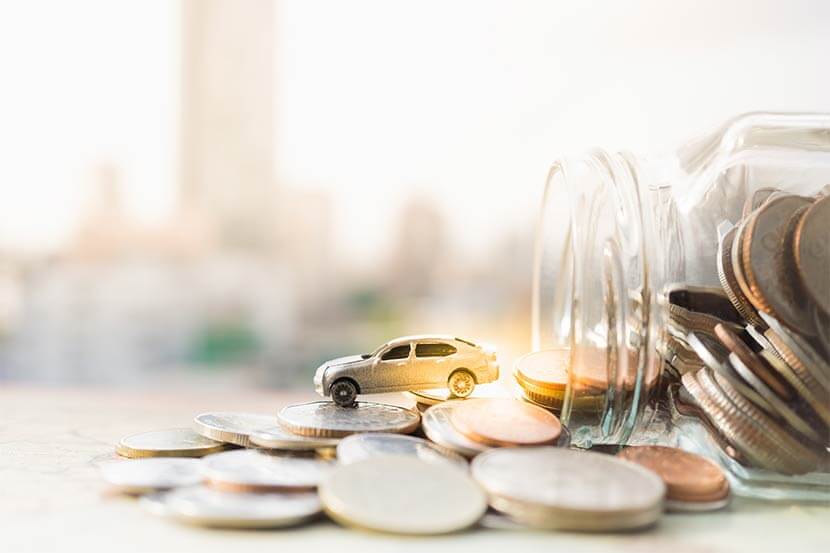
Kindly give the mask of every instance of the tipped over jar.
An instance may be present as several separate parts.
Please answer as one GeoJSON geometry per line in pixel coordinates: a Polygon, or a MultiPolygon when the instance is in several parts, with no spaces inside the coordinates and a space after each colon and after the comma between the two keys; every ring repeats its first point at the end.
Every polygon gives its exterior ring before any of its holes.
{"type": "Polygon", "coordinates": [[[827,473],[830,420],[830,114],[751,113],[736,117],[714,132],[689,143],[675,152],[648,158],[599,150],[554,162],[548,175],[537,236],[533,291],[533,366],[563,374],[561,389],[547,388],[528,371],[522,386],[537,401],[559,410],[577,445],[677,442],[710,455],[727,467],[738,491],[761,497],[830,497],[830,477],[827,473]]]}

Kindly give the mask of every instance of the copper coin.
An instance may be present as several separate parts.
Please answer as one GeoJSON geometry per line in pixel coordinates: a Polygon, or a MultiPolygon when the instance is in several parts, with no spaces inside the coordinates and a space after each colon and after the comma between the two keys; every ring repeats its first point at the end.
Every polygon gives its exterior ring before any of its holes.
{"type": "Polygon", "coordinates": [[[796,295],[793,290],[794,279],[787,274],[794,270],[787,261],[782,262],[781,253],[783,248],[791,247],[785,243],[786,232],[791,218],[802,208],[810,205],[811,200],[800,196],[788,195],[773,198],[766,203],[748,220],[741,246],[741,262],[745,277],[751,291],[750,300],[757,309],[771,314],[791,328],[811,335],[815,332],[813,322],[807,315],[802,303],[795,301],[796,295]]]}
{"type": "Polygon", "coordinates": [[[729,493],[728,483],[722,470],[710,460],[695,454],[680,449],[661,446],[630,446],[619,452],[617,456],[645,467],[657,473],[666,484],[669,498],[687,501],[712,501],[721,499],[729,493]]]}
{"type": "Polygon", "coordinates": [[[757,189],[751,196],[749,196],[745,201],[742,211],[742,217],[744,218],[748,217],[751,213],[761,206],[774,196],[779,194],[782,192],[775,188],[767,187],[757,189]]]}
{"type": "Polygon", "coordinates": [[[451,417],[452,424],[461,432],[472,439],[488,445],[497,446],[526,445],[539,445],[555,443],[561,432],[561,423],[557,417],[545,409],[515,399],[483,399],[472,401],[467,401],[458,405],[452,412],[451,417]]]}
{"type": "Polygon", "coordinates": [[[795,232],[795,243],[794,252],[796,268],[801,277],[801,282],[813,299],[826,314],[830,315],[830,268],[830,195],[813,203],[799,220],[795,232]]]}
{"type": "Polygon", "coordinates": [[[793,395],[792,389],[779,377],[778,377],[764,360],[753,352],[741,339],[730,330],[724,326],[719,324],[715,328],[716,335],[723,345],[733,353],[757,376],[782,399],[787,400],[792,399],[793,395]]]}

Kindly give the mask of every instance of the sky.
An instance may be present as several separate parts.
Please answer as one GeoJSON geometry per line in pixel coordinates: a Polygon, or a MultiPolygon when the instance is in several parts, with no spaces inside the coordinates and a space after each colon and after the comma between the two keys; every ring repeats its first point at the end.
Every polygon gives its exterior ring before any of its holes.
{"type": "MultiPolygon", "coordinates": [[[[333,226],[340,251],[359,259],[379,259],[398,207],[416,195],[432,198],[444,212],[460,246],[485,257],[492,241],[511,231],[533,227],[547,168],[555,158],[597,146],[646,153],[665,152],[736,114],[753,110],[830,111],[830,72],[826,71],[830,42],[830,4],[816,1],[706,2],[683,3],[651,2],[423,2],[282,0],[276,9],[275,112],[275,180],[279,185],[323,189],[333,196],[333,226]]],[[[48,253],[66,240],[87,196],[90,170],[97,164],[111,161],[121,168],[130,212],[149,223],[170,215],[176,200],[180,12],[176,1],[0,2],[0,246],[48,253]]]]}

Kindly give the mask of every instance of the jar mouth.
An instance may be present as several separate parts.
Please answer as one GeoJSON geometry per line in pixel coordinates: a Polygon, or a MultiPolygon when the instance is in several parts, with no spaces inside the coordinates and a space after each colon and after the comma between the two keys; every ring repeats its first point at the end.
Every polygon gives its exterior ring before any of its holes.
{"type": "Polygon", "coordinates": [[[559,160],[551,167],[546,185],[537,235],[533,287],[533,350],[538,351],[567,348],[569,352],[567,385],[563,395],[561,418],[573,430],[575,443],[625,443],[643,414],[644,399],[655,386],[660,373],[656,354],[649,350],[656,334],[651,318],[653,297],[650,291],[648,257],[643,238],[648,227],[644,218],[637,176],[625,156],[597,151],[580,158],[559,160]]]}

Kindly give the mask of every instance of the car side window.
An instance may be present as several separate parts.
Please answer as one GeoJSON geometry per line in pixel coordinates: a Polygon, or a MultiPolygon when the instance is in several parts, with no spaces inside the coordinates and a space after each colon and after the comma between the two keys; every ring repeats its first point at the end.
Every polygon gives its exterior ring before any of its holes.
{"type": "Polygon", "coordinates": [[[383,361],[394,360],[406,359],[409,357],[410,347],[412,347],[408,344],[394,347],[389,350],[383,354],[381,358],[383,361]]]}
{"type": "Polygon", "coordinates": [[[443,357],[451,355],[457,352],[457,349],[453,346],[449,344],[439,343],[424,343],[416,345],[416,357],[443,357]]]}

